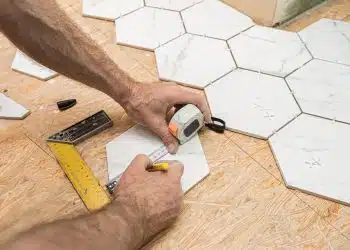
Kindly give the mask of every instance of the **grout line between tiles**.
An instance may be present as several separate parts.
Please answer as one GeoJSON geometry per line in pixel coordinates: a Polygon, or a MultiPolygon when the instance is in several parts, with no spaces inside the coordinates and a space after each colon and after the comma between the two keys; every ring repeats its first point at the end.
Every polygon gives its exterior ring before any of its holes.
{"type": "Polygon", "coordinates": [[[205,0],[202,0],[196,3],[193,3],[193,4],[181,10],[180,11],[180,12],[185,11],[190,8],[194,6],[203,2],[205,0]]]}
{"type": "Polygon", "coordinates": [[[251,69],[240,67],[238,64],[237,67],[239,69],[245,70],[256,73],[263,74],[269,76],[275,77],[283,79],[285,77],[278,76],[268,73],[260,71],[258,71],[251,69]]]}
{"type": "Polygon", "coordinates": [[[301,115],[305,113],[301,112],[293,118],[281,127],[272,133],[267,139],[269,140],[272,136],[276,134],[291,123],[297,118],[301,115]]]}
{"type": "Polygon", "coordinates": [[[253,25],[245,29],[238,33],[227,39],[226,40],[227,42],[233,38],[247,31],[257,25],[253,24],[253,25]]]}
{"type": "Polygon", "coordinates": [[[183,26],[186,34],[187,33],[189,32],[187,31],[185,23],[181,12],[179,12],[179,13],[182,23],[183,26]]]}
{"type": "Polygon", "coordinates": [[[232,57],[234,62],[237,68],[238,66],[237,62],[230,47],[228,41],[226,41],[227,46],[230,52],[231,56],[232,57]]]}
{"type": "Polygon", "coordinates": [[[286,85],[290,92],[290,93],[293,97],[293,98],[298,106],[299,109],[302,114],[303,111],[296,97],[295,96],[293,91],[289,85],[286,79],[285,78],[283,79],[286,85]]]}
{"type": "Polygon", "coordinates": [[[212,39],[226,42],[226,40],[224,39],[214,37],[198,34],[192,33],[187,31],[188,34],[201,37],[205,38],[209,38],[212,39]]]}
{"type": "Polygon", "coordinates": [[[144,7],[146,8],[155,9],[167,11],[175,12],[179,13],[180,11],[168,9],[159,7],[145,5],[144,7]]]}
{"type": "Polygon", "coordinates": [[[110,20],[114,22],[118,19],[121,18],[122,18],[131,14],[137,11],[146,7],[147,6],[143,6],[141,7],[136,9],[123,15],[121,15],[113,20],[110,20]]]}
{"type": "Polygon", "coordinates": [[[204,89],[210,86],[214,83],[218,81],[234,71],[235,70],[236,70],[236,68],[231,70],[218,78],[208,83],[203,89],[204,89]]]}
{"type": "Polygon", "coordinates": [[[314,56],[313,55],[304,41],[300,35],[299,32],[295,32],[297,35],[299,39],[303,44],[310,55],[311,55],[312,59],[314,59],[314,56]]]}
{"type": "Polygon", "coordinates": [[[285,76],[282,78],[286,79],[287,78],[298,70],[302,68],[309,63],[315,59],[313,58],[310,59],[310,60],[306,62],[302,65],[289,73],[285,76]]]}
{"type": "Polygon", "coordinates": [[[171,42],[177,39],[177,38],[181,38],[180,37],[185,35],[188,34],[185,29],[185,33],[181,34],[174,38],[170,40],[165,43],[158,45],[158,47],[154,48],[152,52],[155,52],[156,50],[157,49],[164,46],[165,45],[166,45],[171,42]]]}
{"type": "Polygon", "coordinates": [[[346,125],[350,125],[350,123],[348,122],[341,121],[336,119],[333,119],[326,117],[323,116],[312,114],[313,113],[303,112],[304,114],[315,117],[323,119],[330,121],[341,123],[346,125]]]}
{"type": "Polygon", "coordinates": [[[321,61],[326,62],[337,64],[346,66],[350,66],[350,64],[348,64],[337,62],[327,60],[318,58],[314,58],[321,61]]]}

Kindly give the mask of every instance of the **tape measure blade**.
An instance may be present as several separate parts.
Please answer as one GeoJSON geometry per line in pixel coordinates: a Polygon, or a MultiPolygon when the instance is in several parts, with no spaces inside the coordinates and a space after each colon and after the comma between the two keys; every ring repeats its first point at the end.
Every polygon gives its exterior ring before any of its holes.
{"type": "Polygon", "coordinates": [[[106,205],[110,202],[110,198],[101,185],[90,169],[81,157],[80,154],[72,144],[51,142],[47,142],[49,146],[62,168],[86,206],[90,211],[94,211],[99,209],[106,205]]]}
{"type": "Polygon", "coordinates": [[[166,146],[163,146],[158,149],[154,151],[150,154],[149,153],[149,157],[152,162],[156,162],[167,154],[168,154],[168,151],[166,146]]]}

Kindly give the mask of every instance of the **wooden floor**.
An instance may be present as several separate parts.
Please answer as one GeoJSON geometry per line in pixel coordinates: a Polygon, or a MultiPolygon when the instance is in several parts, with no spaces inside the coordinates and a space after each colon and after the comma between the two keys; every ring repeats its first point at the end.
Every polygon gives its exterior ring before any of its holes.
{"type": "MultiPolygon", "coordinates": [[[[158,249],[204,249],[273,248],[350,249],[350,208],[336,203],[291,190],[285,187],[268,145],[265,141],[254,139],[240,134],[227,132],[223,136],[206,131],[201,134],[201,139],[212,174],[186,195],[184,208],[181,216],[175,226],[155,239],[147,248],[158,249]]],[[[44,141],[47,137],[61,129],[102,109],[106,110],[115,122],[114,127],[80,144],[79,149],[90,167],[104,183],[107,179],[107,169],[105,145],[133,124],[119,106],[106,96],[94,90],[85,87],[61,76],[45,83],[11,71],[10,66],[16,49],[4,36],[0,34],[0,91],[6,90],[9,96],[31,109],[32,113],[25,121],[8,121],[0,120],[0,242],[4,241],[15,234],[36,224],[87,212],[80,200],[49,151],[44,141]],[[69,98],[77,98],[78,102],[77,106],[65,112],[57,112],[56,101],[69,98]]],[[[153,53],[115,45],[114,23],[81,17],[81,0],[59,0],[61,7],[87,32],[101,45],[122,68],[140,81],[157,81],[157,73],[153,53]]],[[[350,0],[332,1],[292,22],[282,29],[297,31],[323,17],[350,21],[350,0]]]]}

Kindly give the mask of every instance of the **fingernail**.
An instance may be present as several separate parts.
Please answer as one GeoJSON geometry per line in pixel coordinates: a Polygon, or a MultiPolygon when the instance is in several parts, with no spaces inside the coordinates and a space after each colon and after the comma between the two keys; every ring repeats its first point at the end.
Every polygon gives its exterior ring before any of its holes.
{"type": "Polygon", "coordinates": [[[174,154],[177,152],[178,148],[178,144],[174,143],[172,143],[168,145],[167,148],[169,153],[174,154]]]}

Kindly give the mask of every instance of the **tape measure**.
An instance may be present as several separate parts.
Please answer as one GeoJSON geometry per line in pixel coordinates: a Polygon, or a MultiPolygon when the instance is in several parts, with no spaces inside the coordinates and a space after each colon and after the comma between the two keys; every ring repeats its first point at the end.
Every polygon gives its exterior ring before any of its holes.
{"type": "Polygon", "coordinates": [[[75,147],[77,143],[113,125],[112,121],[104,111],[101,111],[77,123],[72,126],[49,137],[47,143],[58,162],[89,211],[95,211],[107,205],[112,200],[103,186],[101,186],[98,180],[83,159],[78,151],[75,147]]]}
{"type": "Polygon", "coordinates": [[[179,140],[180,144],[184,144],[194,136],[203,126],[207,126],[210,129],[218,133],[224,133],[226,126],[224,121],[216,117],[212,117],[212,123],[205,123],[204,116],[200,110],[194,105],[188,104],[183,107],[178,111],[174,115],[170,121],[168,128],[171,133],[175,137],[179,140]]]}

